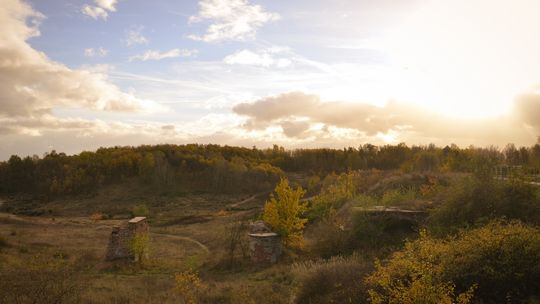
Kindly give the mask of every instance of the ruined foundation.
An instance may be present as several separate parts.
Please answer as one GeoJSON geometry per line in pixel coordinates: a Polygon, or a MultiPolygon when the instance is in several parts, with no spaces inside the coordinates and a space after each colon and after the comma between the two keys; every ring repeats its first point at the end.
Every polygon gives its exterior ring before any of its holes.
{"type": "Polygon", "coordinates": [[[261,221],[251,224],[251,230],[249,234],[249,249],[251,261],[256,264],[274,264],[280,259],[282,252],[281,237],[276,233],[272,232],[270,228],[261,221]]]}
{"type": "Polygon", "coordinates": [[[110,238],[106,255],[106,260],[110,261],[120,259],[133,259],[135,258],[131,248],[134,236],[148,234],[149,229],[146,217],[135,217],[122,226],[114,226],[110,238]]]}

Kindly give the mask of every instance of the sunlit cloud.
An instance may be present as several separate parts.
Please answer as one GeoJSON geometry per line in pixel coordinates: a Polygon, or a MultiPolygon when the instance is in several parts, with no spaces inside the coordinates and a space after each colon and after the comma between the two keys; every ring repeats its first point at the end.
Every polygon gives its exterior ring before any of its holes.
{"type": "Polygon", "coordinates": [[[233,54],[227,56],[223,60],[226,64],[235,65],[233,64],[245,65],[249,65],[265,67],[271,67],[284,68],[289,66],[293,63],[293,59],[288,57],[291,55],[288,49],[284,48],[270,48],[266,49],[257,51],[253,51],[246,49],[238,51],[233,54]]]}
{"type": "Polygon", "coordinates": [[[110,12],[115,12],[116,10],[117,0],[94,0],[95,5],[90,5],[86,4],[81,8],[82,13],[93,18],[93,19],[97,19],[101,18],[106,20],[110,12]]]}
{"type": "Polygon", "coordinates": [[[535,133],[540,131],[540,115],[527,113],[540,113],[540,95],[524,95],[515,102],[515,112],[504,117],[476,119],[459,119],[442,115],[421,107],[395,102],[389,103],[382,107],[369,104],[338,101],[323,101],[316,95],[305,94],[300,92],[293,92],[264,98],[248,103],[242,103],[232,108],[234,112],[247,118],[243,126],[246,130],[262,130],[280,128],[285,136],[292,138],[311,138],[316,141],[320,137],[328,135],[328,130],[334,130],[334,134],[341,132],[353,138],[376,138],[385,142],[437,142],[444,143],[449,141],[465,145],[483,142],[482,143],[502,144],[512,138],[513,141],[521,142],[534,141],[535,133]],[[532,128],[524,128],[525,124],[532,128]]]}
{"type": "Polygon", "coordinates": [[[202,22],[208,20],[210,23],[205,34],[201,36],[197,35],[190,35],[189,37],[194,40],[198,40],[208,42],[216,42],[228,40],[237,40],[241,41],[255,38],[257,30],[267,22],[279,19],[278,14],[265,11],[262,6],[250,4],[248,0],[199,0],[199,7],[200,9],[198,14],[189,18],[190,23],[202,22]]]}

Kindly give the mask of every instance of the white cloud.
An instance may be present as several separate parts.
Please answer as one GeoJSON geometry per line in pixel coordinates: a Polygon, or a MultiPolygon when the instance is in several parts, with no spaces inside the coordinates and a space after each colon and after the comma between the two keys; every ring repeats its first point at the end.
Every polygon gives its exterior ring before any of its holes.
{"type": "Polygon", "coordinates": [[[109,52],[108,50],[103,48],[104,47],[100,47],[95,49],[93,48],[86,48],[84,51],[84,56],[87,57],[105,57],[108,53],[109,52]]]}
{"type": "Polygon", "coordinates": [[[189,38],[207,42],[214,42],[230,40],[242,41],[252,39],[255,37],[257,30],[267,22],[279,19],[278,14],[265,11],[260,5],[252,5],[246,0],[200,0],[199,5],[200,9],[198,15],[189,17],[189,23],[200,22],[207,19],[211,22],[205,34],[201,36],[197,35],[190,35],[189,38]]]}
{"type": "Polygon", "coordinates": [[[108,75],[102,66],[98,69],[71,69],[60,63],[51,60],[45,54],[34,49],[26,42],[29,38],[40,34],[36,22],[28,22],[30,18],[42,16],[23,1],[17,0],[5,0],[7,5],[0,6],[0,61],[0,124],[8,124],[11,130],[24,130],[24,134],[39,135],[41,129],[60,125],[68,128],[74,125],[52,115],[54,109],[83,109],[97,111],[141,112],[143,113],[162,110],[161,106],[147,100],[143,100],[122,91],[115,85],[108,80],[108,75]]]}
{"type": "Polygon", "coordinates": [[[288,49],[284,48],[279,48],[275,47],[264,50],[254,51],[245,49],[237,52],[226,57],[222,60],[227,64],[251,65],[255,66],[270,67],[284,68],[290,66],[293,62],[294,58],[292,58],[290,53],[288,49]]]}
{"type": "Polygon", "coordinates": [[[117,0],[94,0],[96,5],[90,5],[86,4],[81,8],[82,13],[95,19],[100,19],[98,18],[107,19],[109,12],[115,12],[116,8],[117,0]]]}
{"type": "Polygon", "coordinates": [[[149,50],[142,54],[129,57],[129,61],[139,60],[143,61],[154,60],[160,60],[168,58],[185,57],[189,57],[197,54],[198,52],[197,50],[181,49],[173,49],[166,52],[162,52],[155,50],[149,50]]]}
{"type": "Polygon", "coordinates": [[[139,27],[137,28],[128,30],[126,34],[126,39],[125,41],[127,46],[132,46],[140,44],[148,44],[148,39],[141,34],[143,27],[139,27]]]}

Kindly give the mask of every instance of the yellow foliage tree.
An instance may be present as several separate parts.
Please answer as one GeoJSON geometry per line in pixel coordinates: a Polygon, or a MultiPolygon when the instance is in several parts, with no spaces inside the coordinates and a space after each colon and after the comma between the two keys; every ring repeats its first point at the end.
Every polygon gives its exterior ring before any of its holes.
{"type": "Polygon", "coordinates": [[[131,250],[134,257],[134,260],[140,264],[138,265],[143,265],[146,261],[149,255],[150,243],[149,235],[146,233],[140,233],[135,235],[131,241],[131,250]]]}
{"type": "Polygon", "coordinates": [[[283,237],[283,241],[286,246],[293,247],[303,247],[303,237],[302,233],[307,219],[300,217],[307,208],[306,204],[301,203],[300,200],[305,192],[300,186],[295,189],[291,188],[287,179],[282,179],[276,187],[273,194],[271,195],[270,200],[266,202],[264,209],[263,220],[271,226],[277,233],[283,237]]]}
{"type": "Polygon", "coordinates": [[[194,304],[199,303],[199,298],[202,293],[207,289],[207,285],[201,280],[197,272],[191,269],[189,269],[183,272],[175,274],[176,289],[182,298],[184,303],[189,304],[194,304]]]}

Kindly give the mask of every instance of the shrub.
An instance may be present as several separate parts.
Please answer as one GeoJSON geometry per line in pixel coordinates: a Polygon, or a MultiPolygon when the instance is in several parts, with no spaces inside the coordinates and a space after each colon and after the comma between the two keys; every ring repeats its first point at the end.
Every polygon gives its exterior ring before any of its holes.
{"type": "Polygon", "coordinates": [[[465,303],[470,299],[483,303],[500,303],[504,302],[519,303],[532,299],[540,288],[540,229],[516,221],[508,223],[496,221],[477,229],[459,232],[459,236],[440,240],[421,233],[420,239],[406,244],[404,249],[393,254],[387,263],[376,265],[376,271],[366,280],[372,287],[369,294],[374,303],[413,303],[421,297],[426,297],[432,300],[421,302],[434,303],[458,301],[465,303]]]}
{"type": "Polygon", "coordinates": [[[150,246],[150,239],[148,233],[138,233],[133,237],[131,241],[130,248],[133,254],[135,261],[140,265],[144,265],[144,264],[148,258],[149,254],[150,246]]]}
{"type": "Polygon", "coordinates": [[[203,293],[207,288],[206,284],[201,280],[197,272],[190,269],[180,273],[177,273],[175,276],[176,290],[179,294],[183,300],[183,303],[191,304],[198,303],[200,298],[203,293]]]}
{"type": "Polygon", "coordinates": [[[298,263],[293,266],[293,273],[299,285],[296,295],[296,302],[313,304],[320,303],[367,303],[368,296],[366,287],[362,283],[364,278],[372,269],[372,264],[364,260],[357,255],[353,255],[348,257],[334,257],[328,260],[323,260],[298,263]]]}
{"type": "Polygon", "coordinates": [[[377,213],[358,211],[353,214],[353,228],[354,240],[356,247],[376,251],[388,247],[401,246],[406,238],[417,234],[420,224],[417,219],[413,218],[403,217],[398,214],[390,213],[377,213]]]}
{"type": "Polygon", "coordinates": [[[315,224],[312,233],[317,236],[310,249],[315,254],[324,258],[328,258],[332,256],[343,254],[350,254],[355,248],[355,243],[352,238],[353,235],[350,230],[345,230],[343,221],[341,221],[335,216],[330,216],[332,217],[325,218],[321,221],[315,224]]]}
{"type": "Polygon", "coordinates": [[[478,223],[484,223],[496,218],[517,219],[526,222],[536,224],[540,223],[540,196],[536,187],[519,180],[499,181],[491,179],[482,179],[474,177],[466,177],[453,184],[445,191],[440,199],[441,203],[431,214],[429,220],[431,230],[441,235],[455,232],[461,228],[473,226],[478,223]]]}
{"type": "Polygon", "coordinates": [[[355,181],[358,177],[356,173],[352,172],[347,173],[343,173],[340,175],[331,174],[326,177],[319,195],[318,195],[312,200],[307,212],[307,216],[310,221],[312,221],[326,217],[334,211],[340,208],[345,203],[356,195],[355,181]]]}

